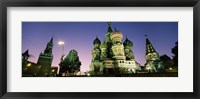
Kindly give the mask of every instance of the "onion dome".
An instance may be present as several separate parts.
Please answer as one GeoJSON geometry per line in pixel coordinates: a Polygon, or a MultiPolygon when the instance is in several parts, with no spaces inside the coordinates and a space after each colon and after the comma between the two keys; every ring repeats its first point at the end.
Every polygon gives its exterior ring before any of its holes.
{"type": "Polygon", "coordinates": [[[133,44],[126,36],[126,39],[123,44],[125,46],[131,46],[132,48],[133,44]]]}
{"type": "Polygon", "coordinates": [[[123,36],[122,33],[115,28],[115,30],[116,31],[112,32],[111,37],[111,39],[120,38],[121,40],[123,36]]]}
{"type": "Polygon", "coordinates": [[[101,44],[100,47],[101,48],[107,48],[107,44],[105,42],[101,44]]]}
{"type": "Polygon", "coordinates": [[[98,38],[97,36],[96,38],[93,42],[93,44],[101,44],[101,42],[98,38]]]}

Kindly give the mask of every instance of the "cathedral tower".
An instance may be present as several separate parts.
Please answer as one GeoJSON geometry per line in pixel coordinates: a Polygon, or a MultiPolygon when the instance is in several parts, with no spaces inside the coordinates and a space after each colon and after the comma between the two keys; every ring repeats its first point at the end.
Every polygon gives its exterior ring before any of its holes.
{"type": "Polygon", "coordinates": [[[110,38],[111,37],[112,42],[112,46],[113,58],[119,60],[124,60],[125,59],[124,52],[124,47],[122,43],[122,39],[123,37],[122,33],[115,28],[115,31],[111,34],[110,38]]]}
{"type": "Polygon", "coordinates": [[[52,52],[53,46],[53,36],[51,39],[47,44],[45,49],[43,53],[40,53],[39,58],[37,64],[41,65],[40,76],[45,76],[49,75],[49,73],[50,71],[53,58],[52,52]]]}
{"type": "Polygon", "coordinates": [[[105,38],[105,43],[111,42],[110,36],[113,31],[111,27],[111,22],[106,23],[108,24],[108,28],[105,38]]]}
{"type": "Polygon", "coordinates": [[[148,38],[146,34],[145,36],[146,40],[146,61],[148,62],[149,61],[153,61],[157,59],[159,59],[159,55],[156,51],[151,43],[148,38]]]}
{"type": "Polygon", "coordinates": [[[156,69],[158,65],[158,64],[159,63],[155,62],[159,60],[159,55],[156,51],[151,43],[148,38],[146,34],[145,36],[146,40],[146,63],[147,61],[145,68],[145,70],[148,70],[150,72],[157,72],[157,69],[156,69]]]}
{"type": "Polygon", "coordinates": [[[108,28],[105,36],[104,42],[100,45],[101,53],[101,60],[103,60],[107,58],[112,58],[112,54],[113,54],[111,49],[112,43],[111,38],[110,37],[113,31],[111,27],[111,22],[106,23],[108,24],[108,28]]]}
{"type": "Polygon", "coordinates": [[[124,45],[124,49],[126,58],[126,60],[133,60],[134,59],[134,55],[132,50],[133,44],[126,36],[126,39],[123,44],[124,45]]]}
{"type": "Polygon", "coordinates": [[[94,46],[94,49],[92,51],[92,61],[100,61],[100,56],[101,52],[100,47],[101,42],[97,36],[96,38],[93,42],[94,46]]]}

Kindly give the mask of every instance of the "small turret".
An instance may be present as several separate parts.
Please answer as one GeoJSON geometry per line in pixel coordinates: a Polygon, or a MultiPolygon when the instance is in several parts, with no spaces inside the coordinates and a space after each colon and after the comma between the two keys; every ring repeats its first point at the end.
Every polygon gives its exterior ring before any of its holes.
{"type": "Polygon", "coordinates": [[[130,60],[135,58],[132,50],[133,43],[126,37],[126,39],[123,44],[124,46],[124,47],[125,52],[126,60],[130,60]]]}
{"type": "Polygon", "coordinates": [[[94,46],[96,44],[101,44],[101,42],[98,37],[98,35],[95,40],[93,42],[94,46]]]}
{"type": "Polygon", "coordinates": [[[126,39],[123,44],[125,46],[123,47],[128,47],[128,48],[133,46],[133,44],[126,36],[126,39]]]}

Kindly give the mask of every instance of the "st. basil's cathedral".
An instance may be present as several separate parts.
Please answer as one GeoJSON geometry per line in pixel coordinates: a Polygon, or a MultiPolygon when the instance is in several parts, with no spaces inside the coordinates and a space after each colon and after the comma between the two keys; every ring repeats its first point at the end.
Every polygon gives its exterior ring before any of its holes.
{"type": "MultiPolygon", "coordinates": [[[[131,42],[126,36],[126,38],[124,42],[122,42],[123,36],[122,32],[121,32],[115,28],[114,32],[111,27],[111,23],[109,21],[108,23],[108,29],[103,42],[100,41],[98,37],[96,37],[96,38],[93,42],[94,47],[92,51],[92,61],[90,66],[89,69],[91,75],[95,75],[112,74],[119,74],[136,73],[142,69],[141,67],[135,59],[134,54],[132,50],[133,44],[132,40],[131,42]]],[[[156,51],[153,46],[150,42],[147,36],[148,35],[145,35],[146,39],[146,60],[147,62],[145,67],[144,70],[146,70],[149,72],[157,72],[161,69],[164,69],[164,67],[162,63],[159,58],[159,54],[156,51]]]]}

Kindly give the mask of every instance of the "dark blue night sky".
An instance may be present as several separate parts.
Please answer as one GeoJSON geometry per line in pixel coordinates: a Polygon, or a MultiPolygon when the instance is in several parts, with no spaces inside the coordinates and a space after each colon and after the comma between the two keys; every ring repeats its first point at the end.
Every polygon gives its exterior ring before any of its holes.
{"type": "MultiPolygon", "coordinates": [[[[81,70],[85,71],[88,70],[89,66],[91,62],[91,56],[92,58],[91,52],[93,48],[93,41],[97,35],[102,42],[103,42],[105,35],[107,31],[107,22],[22,22],[22,53],[28,49],[30,54],[34,56],[29,59],[30,61],[37,62],[38,58],[40,52],[43,52],[45,48],[48,41],[54,36],[54,44],[53,53],[54,57],[52,66],[58,66],[59,61],[61,56],[62,50],[61,45],[60,47],[57,42],[61,40],[65,42],[65,50],[64,52],[66,56],[72,48],[78,51],[79,58],[82,63],[81,70]]],[[[157,52],[161,55],[166,54],[172,58],[173,54],[171,52],[171,48],[175,47],[175,42],[178,41],[178,22],[112,22],[111,25],[114,31],[115,26],[116,28],[123,33],[123,42],[124,42],[126,35],[134,44],[132,49],[134,53],[136,61],[142,65],[144,65],[146,61],[145,58],[145,35],[148,35],[148,37],[157,52]]]]}

